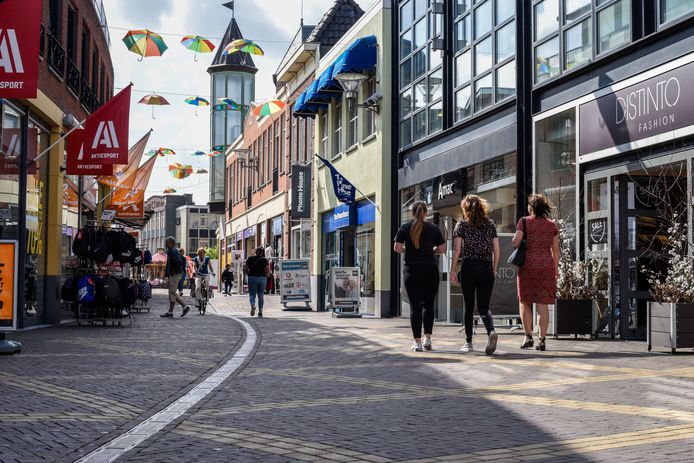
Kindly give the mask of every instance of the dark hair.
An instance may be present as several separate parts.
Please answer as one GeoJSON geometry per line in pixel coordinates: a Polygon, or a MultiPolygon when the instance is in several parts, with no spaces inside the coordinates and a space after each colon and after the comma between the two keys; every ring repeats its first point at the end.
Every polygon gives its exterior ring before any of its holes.
{"type": "Polygon", "coordinates": [[[255,253],[256,256],[263,257],[265,256],[265,251],[263,247],[261,246],[260,246],[256,248],[255,253]]]}
{"type": "Polygon", "coordinates": [[[476,226],[480,226],[488,220],[488,214],[489,206],[486,200],[476,195],[471,194],[465,196],[461,202],[461,206],[464,218],[468,222],[476,226]]]}
{"type": "Polygon", "coordinates": [[[412,206],[412,214],[414,218],[414,222],[410,230],[410,237],[416,249],[419,249],[420,245],[420,239],[423,228],[424,223],[427,213],[427,204],[423,201],[415,201],[412,206]]]}
{"type": "Polygon", "coordinates": [[[551,215],[552,208],[549,204],[546,197],[541,194],[531,194],[528,199],[528,204],[532,209],[533,213],[536,218],[547,218],[551,215]]]}

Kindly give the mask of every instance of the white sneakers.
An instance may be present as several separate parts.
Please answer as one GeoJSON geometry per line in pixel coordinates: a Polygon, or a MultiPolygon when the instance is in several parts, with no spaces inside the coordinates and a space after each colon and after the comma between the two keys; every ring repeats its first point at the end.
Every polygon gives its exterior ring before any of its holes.
{"type": "Polygon", "coordinates": [[[432,343],[430,338],[425,338],[423,344],[423,346],[424,350],[431,351],[432,349],[432,343]]]}
{"type": "Polygon", "coordinates": [[[461,351],[464,352],[470,352],[474,351],[472,342],[467,342],[461,347],[461,351]]]}
{"type": "Polygon", "coordinates": [[[412,346],[411,349],[412,351],[421,352],[423,351],[423,347],[421,343],[418,343],[415,341],[412,346]]]}

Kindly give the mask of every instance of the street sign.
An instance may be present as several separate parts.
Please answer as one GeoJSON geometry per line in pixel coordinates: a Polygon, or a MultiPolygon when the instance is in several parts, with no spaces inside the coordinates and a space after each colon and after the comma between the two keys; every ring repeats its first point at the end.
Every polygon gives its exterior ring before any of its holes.
{"type": "Polygon", "coordinates": [[[0,332],[15,331],[17,328],[17,278],[18,256],[17,254],[18,244],[17,240],[0,240],[0,332]]]}

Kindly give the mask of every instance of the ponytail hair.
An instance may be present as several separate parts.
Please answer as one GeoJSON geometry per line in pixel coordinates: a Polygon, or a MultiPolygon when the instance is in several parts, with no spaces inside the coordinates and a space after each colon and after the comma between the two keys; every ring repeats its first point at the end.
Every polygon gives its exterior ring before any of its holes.
{"type": "Polygon", "coordinates": [[[425,218],[427,214],[427,204],[423,201],[416,201],[412,206],[412,213],[414,220],[414,222],[410,230],[410,237],[415,248],[418,249],[420,248],[420,240],[424,224],[425,218]]]}

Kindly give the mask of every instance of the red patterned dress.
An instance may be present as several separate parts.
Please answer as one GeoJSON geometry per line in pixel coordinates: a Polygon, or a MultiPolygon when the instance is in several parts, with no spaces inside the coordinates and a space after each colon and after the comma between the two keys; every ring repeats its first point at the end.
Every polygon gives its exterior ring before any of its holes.
{"type": "MultiPolygon", "coordinates": [[[[526,303],[553,304],[556,298],[556,271],[551,250],[553,239],[560,232],[554,221],[546,218],[537,218],[533,216],[525,217],[527,238],[526,245],[525,263],[518,271],[518,297],[521,302],[526,303]]],[[[522,218],[518,223],[516,229],[523,232],[522,218]]]]}

